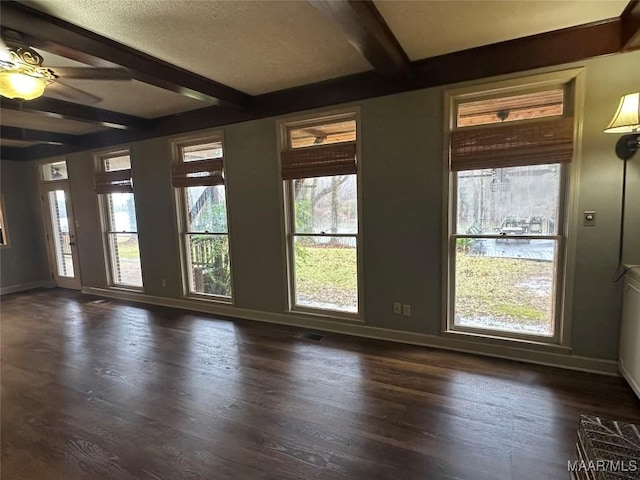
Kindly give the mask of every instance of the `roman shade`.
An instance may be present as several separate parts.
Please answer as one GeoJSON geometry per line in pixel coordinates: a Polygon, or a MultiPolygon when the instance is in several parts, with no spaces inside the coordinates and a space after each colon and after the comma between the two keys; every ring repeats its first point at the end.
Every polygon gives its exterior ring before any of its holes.
{"type": "Polygon", "coordinates": [[[174,187],[209,186],[224,185],[223,168],[223,158],[214,158],[180,163],[172,165],[172,183],[174,187]]]}
{"type": "Polygon", "coordinates": [[[122,193],[133,193],[132,178],[131,169],[123,169],[121,170],[117,170],[105,172],[97,172],[95,176],[95,191],[99,194],[122,193]]]}
{"type": "Polygon", "coordinates": [[[450,133],[450,165],[452,171],[521,166],[566,162],[571,162],[573,155],[573,117],[561,117],[540,121],[492,125],[485,127],[463,128],[450,133]]]}
{"type": "Polygon", "coordinates": [[[356,153],[357,147],[356,142],[341,143],[300,148],[290,149],[281,152],[281,167],[283,180],[327,176],[355,174],[357,170],[356,153]]]}

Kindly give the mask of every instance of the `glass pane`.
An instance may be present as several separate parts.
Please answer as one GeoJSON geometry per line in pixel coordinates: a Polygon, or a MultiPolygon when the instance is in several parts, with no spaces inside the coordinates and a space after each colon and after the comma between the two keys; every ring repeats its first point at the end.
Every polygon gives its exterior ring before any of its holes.
{"type": "Polygon", "coordinates": [[[457,238],[455,274],[455,326],[461,326],[526,334],[548,336],[553,336],[553,308],[556,253],[556,240],[498,239],[481,239],[457,238]]]}
{"type": "Polygon", "coordinates": [[[358,309],[357,258],[357,248],[356,237],[322,237],[295,237],[294,243],[295,253],[295,302],[297,306],[301,306],[357,313],[358,309]]]}
{"type": "Polygon", "coordinates": [[[74,270],[70,240],[69,224],[66,206],[65,195],[64,190],[48,191],[53,240],[55,252],[57,275],[63,277],[74,277],[74,270]]]}
{"type": "Polygon", "coordinates": [[[458,105],[457,126],[462,127],[490,124],[562,115],[564,91],[561,87],[553,90],[487,99],[462,103],[458,105]]]}
{"type": "Polygon", "coordinates": [[[231,297],[231,274],[228,235],[186,235],[187,247],[190,253],[190,286],[191,292],[212,295],[231,297]]]}
{"type": "Polygon", "coordinates": [[[106,195],[108,203],[110,230],[118,232],[137,232],[137,223],[135,211],[134,193],[113,193],[106,195]]]}
{"type": "Polygon", "coordinates": [[[290,144],[291,148],[297,148],[345,142],[356,141],[356,120],[345,120],[336,122],[316,125],[312,125],[296,128],[292,128],[288,130],[290,144]]]}
{"type": "Polygon", "coordinates": [[[358,232],[357,203],[357,184],[356,175],[337,176],[309,178],[291,180],[294,199],[295,233],[322,233],[333,234],[358,232]]]}
{"type": "Polygon", "coordinates": [[[52,181],[68,179],[67,165],[65,161],[58,161],[60,162],[49,163],[42,166],[42,176],[44,181],[52,181]]]}
{"type": "Polygon", "coordinates": [[[188,231],[193,232],[200,232],[223,233],[227,233],[227,216],[225,190],[225,185],[219,185],[217,186],[204,186],[188,187],[184,188],[186,200],[188,231]]]}
{"type": "Polygon", "coordinates": [[[119,234],[109,234],[110,249],[113,280],[115,284],[125,285],[139,287],[143,287],[138,238],[137,234],[119,234]]]}
{"type": "Polygon", "coordinates": [[[560,193],[561,165],[557,164],[462,171],[458,172],[457,221],[456,233],[460,234],[551,235],[557,234],[560,193]]]}
{"type": "Polygon", "coordinates": [[[127,153],[126,155],[114,156],[115,157],[104,158],[104,167],[105,171],[114,171],[130,169],[131,167],[130,157],[127,153]]]}
{"type": "Polygon", "coordinates": [[[221,141],[207,143],[182,147],[183,161],[186,162],[223,157],[223,149],[221,141]]]}

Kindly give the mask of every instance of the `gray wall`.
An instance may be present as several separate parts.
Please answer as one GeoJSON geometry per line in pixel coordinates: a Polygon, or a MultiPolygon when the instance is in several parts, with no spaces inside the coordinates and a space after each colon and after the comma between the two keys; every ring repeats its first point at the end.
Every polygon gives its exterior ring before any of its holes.
{"type": "Polygon", "coordinates": [[[5,288],[41,282],[51,282],[50,270],[47,257],[43,225],[40,207],[40,196],[38,191],[37,164],[1,160],[0,165],[0,183],[5,205],[5,221],[9,237],[9,245],[0,247],[0,287],[5,288]]]}
{"type": "MultiPolygon", "coordinates": [[[[385,328],[436,334],[440,331],[442,315],[443,171],[443,87],[357,102],[361,110],[361,123],[365,314],[367,324],[385,328]],[[412,318],[391,315],[392,301],[412,304],[412,318]]],[[[585,66],[586,84],[584,123],[577,212],[596,209],[599,219],[596,227],[577,227],[572,332],[571,342],[575,354],[610,359],[616,358],[619,326],[620,285],[611,281],[616,268],[619,225],[619,201],[622,163],[615,157],[613,148],[618,136],[601,133],[615,111],[620,95],[637,89],[640,76],[640,52],[606,57],[566,67],[585,66]]],[[[285,309],[286,299],[281,202],[281,183],[278,176],[277,131],[275,118],[230,125],[224,129],[234,290],[237,307],[281,314],[285,309]]],[[[181,294],[179,259],[169,168],[171,160],[168,138],[159,138],[131,145],[144,280],[147,294],[176,298],[181,294]]],[[[105,287],[105,273],[95,194],[92,190],[92,156],[89,151],[68,157],[75,214],[81,225],[78,230],[83,286],[105,287]]],[[[628,205],[627,260],[640,263],[638,180],[638,158],[633,163],[634,186],[628,205]]]]}
{"type": "MultiPolygon", "coordinates": [[[[593,227],[579,227],[577,241],[573,311],[572,343],[576,353],[586,356],[609,358],[617,358],[622,284],[612,282],[617,267],[620,224],[620,203],[623,162],[616,157],[614,150],[619,135],[602,133],[614,115],[620,98],[623,94],[637,91],[640,86],[640,52],[607,57],[589,62],[586,71],[586,89],[578,208],[580,212],[594,209],[597,213],[597,225],[593,227]]],[[[637,223],[640,213],[640,203],[627,203],[628,219],[635,218],[637,223]]],[[[637,230],[627,232],[626,243],[637,245],[640,241],[637,230]]],[[[629,250],[627,260],[631,260],[629,250]]]]}

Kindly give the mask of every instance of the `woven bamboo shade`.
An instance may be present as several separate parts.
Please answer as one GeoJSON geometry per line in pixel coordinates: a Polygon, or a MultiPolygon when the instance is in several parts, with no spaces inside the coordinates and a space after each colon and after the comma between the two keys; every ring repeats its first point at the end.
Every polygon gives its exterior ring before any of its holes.
{"type": "Polygon", "coordinates": [[[281,153],[282,173],[283,180],[314,177],[354,174],[357,172],[356,153],[356,142],[345,143],[287,150],[281,153]]]}
{"type": "Polygon", "coordinates": [[[186,162],[172,165],[172,183],[174,187],[207,186],[224,185],[223,168],[223,158],[210,159],[186,162]]]}
{"type": "Polygon", "coordinates": [[[527,123],[497,125],[484,128],[464,129],[452,132],[450,139],[450,155],[451,167],[453,171],[521,166],[565,162],[570,162],[573,155],[573,117],[563,117],[556,119],[527,123]]]}
{"type": "Polygon", "coordinates": [[[131,169],[122,169],[124,170],[119,170],[104,172],[98,172],[95,176],[95,190],[98,194],[121,193],[133,193],[132,178],[131,169]]]}

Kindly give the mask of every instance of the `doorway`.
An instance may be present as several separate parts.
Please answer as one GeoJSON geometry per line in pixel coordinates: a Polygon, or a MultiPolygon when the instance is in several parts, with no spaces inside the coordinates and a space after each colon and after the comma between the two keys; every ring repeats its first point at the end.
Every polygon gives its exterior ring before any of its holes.
{"type": "Polygon", "coordinates": [[[43,164],[41,169],[42,179],[41,187],[45,228],[49,255],[53,279],[58,287],[80,290],[81,285],[75,228],[75,224],[72,212],[66,168],[66,162],[62,161],[43,164]]]}

